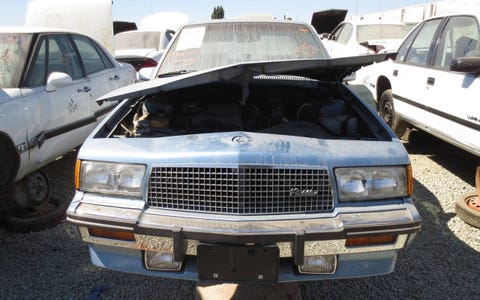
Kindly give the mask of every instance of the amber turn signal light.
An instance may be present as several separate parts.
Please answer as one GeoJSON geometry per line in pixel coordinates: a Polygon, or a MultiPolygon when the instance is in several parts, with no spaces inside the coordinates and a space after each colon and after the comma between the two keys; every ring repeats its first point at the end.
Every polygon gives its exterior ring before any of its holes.
{"type": "Polygon", "coordinates": [[[121,231],[108,229],[96,228],[88,228],[88,232],[90,236],[104,238],[119,240],[128,241],[135,241],[135,237],[133,232],[125,231],[121,231]]]}
{"type": "Polygon", "coordinates": [[[377,245],[382,244],[390,244],[395,242],[398,236],[394,235],[386,235],[384,236],[359,237],[347,238],[346,241],[346,245],[347,247],[358,246],[377,245]]]}

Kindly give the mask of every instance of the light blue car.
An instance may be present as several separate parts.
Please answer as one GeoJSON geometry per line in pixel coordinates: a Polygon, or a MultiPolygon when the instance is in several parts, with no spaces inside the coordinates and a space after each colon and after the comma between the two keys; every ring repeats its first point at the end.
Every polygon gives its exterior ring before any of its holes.
{"type": "Polygon", "coordinates": [[[186,26],[179,32],[163,59],[169,70],[159,66],[156,79],[116,90],[100,98],[100,102],[125,99],[88,138],[79,151],[76,172],[76,193],[67,211],[68,220],[77,227],[81,237],[89,246],[92,262],[99,266],[120,271],[163,277],[214,282],[284,282],[359,277],[393,272],[398,253],[410,243],[421,226],[421,218],[412,201],[412,172],[408,155],[401,142],[375,112],[347,86],[340,82],[360,66],[384,59],[385,55],[329,59],[310,25],[292,22],[230,22],[224,21],[186,26]],[[202,68],[201,63],[212,59],[213,51],[202,51],[210,43],[216,43],[215,51],[230,50],[228,57],[245,57],[230,64],[202,68]],[[258,54],[253,46],[263,40],[269,40],[269,53],[282,56],[275,60],[248,59],[247,51],[258,54]],[[187,29],[188,40],[181,40],[187,29]],[[285,52],[286,46],[296,50],[285,52]]]}

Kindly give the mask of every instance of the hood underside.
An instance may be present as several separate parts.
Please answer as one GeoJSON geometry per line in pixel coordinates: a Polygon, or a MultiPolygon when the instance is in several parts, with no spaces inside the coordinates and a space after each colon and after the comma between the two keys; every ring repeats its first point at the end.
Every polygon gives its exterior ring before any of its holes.
{"type": "Polygon", "coordinates": [[[262,75],[291,75],[304,77],[323,81],[334,82],[341,82],[344,77],[359,69],[360,67],[385,60],[393,54],[377,54],[375,55],[367,55],[355,57],[350,57],[326,59],[288,60],[278,61],[242,63],[220,67],[212,69],[164,78],[159,78],[123,87],[100,97],[97,101],[111,101],[154,94],[160,92],[171,91],[216,82],[225,82],[238,83],[244,86],[255,76],[262,75]]]}
{"type": "Polygon", "coordinates": [[[313,13],[312,17],[311,24],[314,27],[318,34],[327,33],[332,32],[335,27],[340,23],[345,20],[347,14],[347,10],[335,9],[329,9],[331,10],[320,11],[313,13]]]}

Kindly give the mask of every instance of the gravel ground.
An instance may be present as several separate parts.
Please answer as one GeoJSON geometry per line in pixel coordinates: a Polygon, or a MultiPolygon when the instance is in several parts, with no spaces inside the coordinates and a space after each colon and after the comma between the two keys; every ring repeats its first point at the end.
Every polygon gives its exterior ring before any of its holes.
{"type": "MultiPolygon", "coordinates": [[[[455,199],[461,194],[474,191],[474,175],[477,159],[440,141],[420,135],[412,136],[412,142],[406,144],[413,165],[415,181],[414,190],[414,201],[423,219],[422,229],[410,247],[399,255],[396,268],[392,274],[376,277],[345,280],[298,283],[303,299],[335,298],[340,299],[480,299],[480,230],[466,224],[456,216],[454,208],[455,199]]],[[[65,222],[54,228],[40,232],[21,234],[5,232],[0,229],[0,299],[191,299],[195,299],[195,282],[148,277],[111,271],[91,265],[86,245],[77,239],[65,222]]],[[[69,200],[73,195],[73,173],[75,152],[45,167],[54,183],[56,196],[69,200]]]]}

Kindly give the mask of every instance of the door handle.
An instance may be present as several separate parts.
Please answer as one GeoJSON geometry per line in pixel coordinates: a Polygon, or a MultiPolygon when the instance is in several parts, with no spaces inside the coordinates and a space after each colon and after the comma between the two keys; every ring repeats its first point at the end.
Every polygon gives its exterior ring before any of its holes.
{"type": "Polygon", "coordinates": [[[433,86],[435,82],[435,78],[431,77],[428,77],[427,80],[427,85],[429,85],[433,86]]]}
{"type": "Polygon", "coordinates": [[[109,78],[111,80],[118,80],[121,78],[117,75],[114,76],[109,78]]]}
{"type": "Polygon", "coordinates": [[[393,70],[393,76],[396,76],[394,77],[398,76],[398,70],[393,70]]]}
{"type": "Polygon", "coordinates": [[[85,87],[77,89],[77,92],[81,93],[82,92],[89,92],[92,90],[87,86],[85,86],[85,87]]]}

